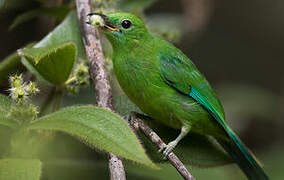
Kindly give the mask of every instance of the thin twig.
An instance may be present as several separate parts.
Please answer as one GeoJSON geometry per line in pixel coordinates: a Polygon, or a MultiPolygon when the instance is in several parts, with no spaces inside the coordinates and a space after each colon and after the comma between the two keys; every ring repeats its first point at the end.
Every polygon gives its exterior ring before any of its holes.
{"type": "MultiPolygon", "coordinates": [[[[138,117],[137,116],[133,119],[131,120],[134,122],[132,122],[134,129],[139,130],[140,130],[160,149],[164,147],[166,145],[158,135],[148,126],[138,117]]],[[[172,152],[170,152],[167,157],[167,158],[170,162],[177,170],[185,180],[194,180],[194,178],[191,174],[186,168],[176,155],[172,152]]]]}
{"type": "MultiPolygon", "coordinates": [[[[106,70],[105,69],[105,62],[102,50],[102,48],[98,33],[96,29],[91,27],[86,24],[87,20],[87,16],[91,11],[91,0],[76,0],[77,11],[77,15],[80,23],[81,31],[83,38],[86,53],[88,58],[90,70],[90,75],[93,81],[94,90],[96,91],[97,105],[99,106],[113,111],[112,103],[111,102],[112,98],[111,89],[106,70]]],[[[110,153],[109,158],[109,162],[110,176],[111,180],[125,180],[125,173],[123,165],[121,159],[110,153]]]]}

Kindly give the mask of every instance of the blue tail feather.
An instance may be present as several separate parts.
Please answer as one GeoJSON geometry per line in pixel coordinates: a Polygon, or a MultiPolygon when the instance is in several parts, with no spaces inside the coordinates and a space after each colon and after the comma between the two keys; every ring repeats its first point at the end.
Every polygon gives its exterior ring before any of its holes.
{"type": "Polygon", "coordinates": [[[223,117],[211,104],[202,94],[200,94],[198,90],[193,87],[192,87],[189,95],[203,106],[214,118],[227,135],[230,141],[227,141],[223,139],[217,139],[217,140],[226,151],[242,170],[245,173],[249,180],[266,180],[270,179],[268,177],[263,170],[261,166],[251,152],[246,147],[235,133],[226,124],[223,117]]]}
{"type": "Polygon", "coordinates": [[[231,141],[226,141],[219,139],[217,140],[226,151],[231,157],[238,165],[250,180],[267,180],[269,179],[267,175],[265,173],[261,165],[251,152],[249,151],[239,138],[232,130],[228,128],[227,133],[229,134],[230,140],[231,141]]]}

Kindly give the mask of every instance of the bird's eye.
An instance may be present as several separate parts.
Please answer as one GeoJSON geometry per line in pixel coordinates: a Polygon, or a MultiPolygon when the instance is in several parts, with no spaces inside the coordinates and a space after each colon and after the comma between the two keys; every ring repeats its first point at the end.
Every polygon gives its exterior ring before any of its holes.
{"type": "Polygon", "coordinates": [[[127,20],[123,20],[121,23],[121,26],[125,29],[127,29],[131,27],[132,25],[131,21],[127,20]]]}

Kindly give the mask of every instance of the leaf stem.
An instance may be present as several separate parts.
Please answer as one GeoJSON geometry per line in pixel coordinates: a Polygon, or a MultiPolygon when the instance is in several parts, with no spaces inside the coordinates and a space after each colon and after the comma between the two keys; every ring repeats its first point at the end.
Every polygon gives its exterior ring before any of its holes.
{"type": "Polygon", "coordinates": [[[54,97],[53,112],[58,111],[60,107],[63,94],[63,90],[62,86],[56,86],[55,94],[54,97]]]}

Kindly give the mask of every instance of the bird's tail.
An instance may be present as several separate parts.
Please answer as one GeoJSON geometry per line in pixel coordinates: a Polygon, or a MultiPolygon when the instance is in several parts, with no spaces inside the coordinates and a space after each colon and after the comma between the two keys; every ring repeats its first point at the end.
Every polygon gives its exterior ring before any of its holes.
{"type": "Polygon", "coordinates": [[[246,175],[247,176],[249,180],[267,180],[269,179],[267,175],[265,173],[259,162],[255,157],[249,150],[242,142],[239,138],[233,131],[233,130],[228,127],[226,127],[226,131],[231,141],[227,141],[220,139],[217,140],[220,144],[238,165],[246,175]]]}

